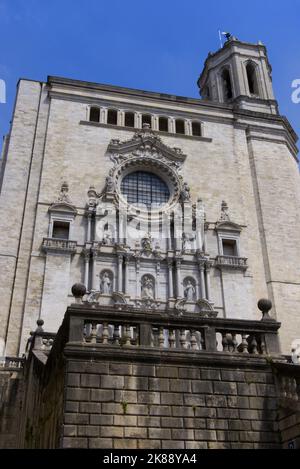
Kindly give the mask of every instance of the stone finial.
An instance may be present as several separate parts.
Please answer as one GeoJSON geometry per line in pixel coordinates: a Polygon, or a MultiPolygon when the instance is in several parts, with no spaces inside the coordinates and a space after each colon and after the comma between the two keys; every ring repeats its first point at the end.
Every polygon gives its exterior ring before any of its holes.
{"type": "Polygon", "coordinates": [[[272,302],[268,299],[260,299],[257,304],[259,309],[262,313],[263,314],[262,321],[274,321],[274,320],[269,314],[269,312],[272,308],[272,302]]]}
{"type": "Polygon", "coordinates": [[[82,301],[83,296],[86,294],[86,286],[83,284],[79,283],[75,283],[72,287],[71,291],[72,291],[73,296],[75,297],[76,303],[81,303],[82,301]]]}
{"type": "Polygon", "coordinates": [[[37,327],[35,331],[36,334],[44,332],[43,325],[44,325],[44,321],[42,319],[38,319],[36,323],[37,325],[37,327]]]}

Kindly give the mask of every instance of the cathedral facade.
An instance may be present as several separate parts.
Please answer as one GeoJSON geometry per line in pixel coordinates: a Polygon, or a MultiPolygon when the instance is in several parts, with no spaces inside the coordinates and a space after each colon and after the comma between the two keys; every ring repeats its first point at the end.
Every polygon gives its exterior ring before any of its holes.
{"type": "MultiPolygon", "coordinates": [[[[19,82],[11,130],[4,144],[1,172],[0,219],[1,228],[0,255],[1,268],[0,355],[16,357],[24,353],[28,338],[38,319],[43,319],[48,332],[57,332],[67,307],[74,300],[70,289],[75,282],[84,284],[87,291],[85,298],[88,303],[124,310],[132,308],[146,313],[172,311],[199,315],[204,317],[255,320],[260,319],[256,306],[258,299],[266,297],[273,302],[272,317],[281,323],[280,338],[282,352],[289,352],[293,341],[300,338],[300,252],[298,240],[300,229],[299,205],[300,191],[296,141],[297,137],[286,118],[280,115],[272,87],[271,67],[264,44],[249,44],[231,37],[219,51],[208,55],[198,82],[202,100],[54,77],[44,83],[23,79],[19,82]]],[[[201,336],[190,339],[201,349],[201,336]]]]}

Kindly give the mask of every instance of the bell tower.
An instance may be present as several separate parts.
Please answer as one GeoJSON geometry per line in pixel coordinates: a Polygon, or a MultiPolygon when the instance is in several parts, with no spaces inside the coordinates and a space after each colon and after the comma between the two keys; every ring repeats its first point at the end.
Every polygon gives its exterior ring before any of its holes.
{"type": "Polygon", "coordinates": [[[278,114],[278,107],[277,102],[274,97],[271,74],[272,70],[271,66],[268,60],[266,47],[260,41],[256,44],[247,43],[239,41],[236,37],[228,35],[229,36],[223,47],[214,53],[209,53],[204,65],[204,68],[198,80],[198,84],[202,98],[208,100],[221,103],[233,104],[240,109],[245,109],[253,111],[274,114],[278,114]]]}

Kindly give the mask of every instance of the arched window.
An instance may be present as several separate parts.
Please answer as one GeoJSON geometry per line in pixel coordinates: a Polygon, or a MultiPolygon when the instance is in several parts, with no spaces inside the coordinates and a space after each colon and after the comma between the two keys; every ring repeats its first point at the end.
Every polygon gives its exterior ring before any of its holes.
{"type": "Polygon", "coordinates": [[[246,66],[246,69],[248,84],[249,91],[251,95],[259,95],[257,79],[255,67],[253,63],[249,62],[248,63],[246,66]]]}
{"type": "Polygon", "coordinates": [[[168,131],[168,118],[164,117],[159,117],[159,131],[169,132],[168,131]]]}
{"type": "Polygon", "coordinates": [[[185,134],[185,130],[184,121],[179,119],[177,119],[176,122],[175,126],[176,130],[176,134],[185,134]]]}
{"type": "Polygon", "coordinates": [[[135,122],[134,113],[130,112],[126,112],[125,115],[125,127],[132,127],[133,129],[135,122]]]}
{"type": "Polygon", "coordinates": [[[113,109],[109,109],[107,115],[107,124],[113,125],[117,125],[118,118],[118,114],[116,110],[113,109]]]}
{"type": "Polygon", "coordinates": [[[146,114],[144,115],[143,113],[142,118],[142,128],[144,124],[149,124],[151,129],[152,125],[152,122],[151,115],[146,114]]]}
{"type": "Polygon", "coordinates": [[[90,122],[99,122],[100,120],[100,108],[94,106],[90,108],[90,113],[89,118],[90,122]]]}
{"type": "Polygon", "coordinates": [[[231,100],[233,97],[232,85],[231,80],[229,69],[225,68],[222,73],[223,90],[224,100],[225,102],[231,100]]]}
{"type": "Polygon", "coordinates": [[[143,171],[136,171],[125,176],[121,183],[121,191],[123,195],[127,197],[127,203],[135,205],[142,204],[147,206],[148,209],[151,209],[151,205],[155,203],[155,209],[167,203],[170,197],[170,192],[168,187],[164,181],[158,176],[152,173],[143,171]]]}
{"type": "Polygon", "coordinates": [[[192,135],[195,136],[201,136],[201,126],[200,122],[195,121],[193,122],[192,123],[192,135]]]}

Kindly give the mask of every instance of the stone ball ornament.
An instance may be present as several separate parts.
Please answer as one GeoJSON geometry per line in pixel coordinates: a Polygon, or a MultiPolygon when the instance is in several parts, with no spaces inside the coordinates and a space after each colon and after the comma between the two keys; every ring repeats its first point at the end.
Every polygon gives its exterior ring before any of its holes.
{"type": "Polygon", "coordinates": [[[81,299],[86,293],[86,286],[83,284],[79,283],[75,283],[72,287],[71,291],[72,291],[73,296],[77,299],[81,299]]]}
{"type": "Polygon", "coordinates": [[[267,299],[260,299],[257,304],[259,309],[263,314],[262,320],[275,320],[269,315],[269,311],[273,308],[271,307],[273,306],[271,300],[267,299]]]}

